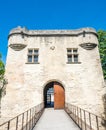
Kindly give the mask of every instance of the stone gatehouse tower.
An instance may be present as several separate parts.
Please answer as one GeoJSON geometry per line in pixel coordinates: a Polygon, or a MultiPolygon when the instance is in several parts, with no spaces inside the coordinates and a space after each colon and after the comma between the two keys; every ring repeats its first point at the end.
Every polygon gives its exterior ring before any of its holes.
{"type": "Polygon", "coordinates": [[[71,103],[98,115],[102,115],[103,111],[102,95],[104,94],[104,83],[102,71],[99,54],[98,47],[98,42],[97,35],[95,30],[91,28],[84,28],[77,30],[28,30],[25,28],[18,27],[10,31],[8,38],[8,51],[6,65],[6,76],[8,80],[8,84],[6,90],[6,94],[2,100],[2,116],[7,116],[15,115],[24,111],[25,110],[42,102],[44,102],[45,107],[49,107],[51,106],[55,108],[55,109],[59,109],[64,108],[65,102],[71,103]],[[58,93],[61,93],[59,97],[58,93]]]}

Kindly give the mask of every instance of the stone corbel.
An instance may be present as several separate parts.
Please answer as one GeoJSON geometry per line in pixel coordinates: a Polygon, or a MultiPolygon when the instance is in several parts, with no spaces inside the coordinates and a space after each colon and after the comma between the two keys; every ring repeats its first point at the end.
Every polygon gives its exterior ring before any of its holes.
{"type": "Polygon", "coordinates": [[[79,45],[84,49],[89,50],[90,50],[94,49],[97,45],[98,44],[92,43],[83,43],[79,45]]]}
{"type": "Polygon", "coordinates": [[[19,44],[21,43],[17,44],[19,43],[15,44],[10,44],[9,47],[16,51],[19,51],[25,48],[27,45],[23,44],[19,44]]]}

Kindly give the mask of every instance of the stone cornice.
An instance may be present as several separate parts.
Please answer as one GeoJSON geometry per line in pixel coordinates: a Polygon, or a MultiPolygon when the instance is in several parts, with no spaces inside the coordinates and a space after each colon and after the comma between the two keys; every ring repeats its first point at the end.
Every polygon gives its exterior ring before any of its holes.
{"type": "Polygon", "coordinates": [[[26,37],[32,36],[30,37],[37,36],[77,36],[81,35],[85,36],[87,34],[92,34],[96,36],[97,36],[97,34],[95,30],[96,29],[90,28],[83,28],[76,30],[28,30],[25,28],[18,27],[10,31],[9,35],[8,36],[9,39],[11,36],[21,34],[23,36],[28,36],[26,37]]]}

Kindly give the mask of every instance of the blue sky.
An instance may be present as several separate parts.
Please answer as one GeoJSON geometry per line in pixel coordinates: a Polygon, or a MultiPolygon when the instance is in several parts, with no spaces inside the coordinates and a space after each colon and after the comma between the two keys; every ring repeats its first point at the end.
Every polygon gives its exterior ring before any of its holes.
{"type": "Polygon", "coordinates": [[[8,43],[8,39],[7,39],[9,31],[13,28],[17,27],[18,26],[26,27],[33,30],[40,29],[76,29],[84,27],[92,27],[96,29],[97,30],[101,29],[106,30],[106,0],[0,0],[0,51],[2,54],[2,58],[5,63],[6,59],[8,43]]]}

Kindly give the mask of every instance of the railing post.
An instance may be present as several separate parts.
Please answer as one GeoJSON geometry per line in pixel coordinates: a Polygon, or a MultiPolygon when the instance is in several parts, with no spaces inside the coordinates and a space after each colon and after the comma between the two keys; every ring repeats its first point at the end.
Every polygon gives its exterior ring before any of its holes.
{"type": "Polygon", "coordinates": [[[27,130],[28,126],[28,112],[27,110],[26,121],[26,130],[27,130]]]}
{"type": "Polygon", "coordinates": [[[77,124],[76,113],[76,106],[75,109],[75,121],[77,124]]]}
{"type": "Polygon", "coordinates": [[[8,123],[7,130],[10,130],[10,121],[8,121],[8,123]]]}
{"type": "Polygon", "coordinates": [[[85,109],[84,112],[84,118],[85,126],[85,130],[86,130],[86,118],[85,109]]]}
{"type": "Polygon", "coordinates": [[[90,129],[92,129],[91,122],[91,114],[89,112],[89,121],[90,129]]]}
{"type": "Polygon", "coordinates": [[[73,120],[74,118],[74,106],[72,106],[73,110],[72,114],[73,112],[73,120]]]}
{"type": "Polygon", "coordinates": [[[78,126],[79,124],[79,113],[78,108],[77,106],[77,110],[78,122],[78,126]]]}
{"type": "Polygon", "coordinates": [[[73,112],[73,120],[75,120],[74,117],[74,106],[72,106],[73,110],[72,114],[73,112]]]}
{"type": "Polygon", "coordinates": [[[31,114],[32,112],[31,119],[31,125],[32,123],[31,129],[33,126],[33,109],[30,110],[32,111],[31,114]]]}
{"type": "Polygon", "coordinates": [[[16,130],[18,130],[18,117],[17,115],[16,122],[16,130]]]}
{"type": "Polygon", "coordinates": [[[98,117],[96,115],[96,118],[97,130],[99,130],[99,128],[98,117]]]}
{"type": "Polygon", "coordinates": [[[24,112],[22,115],[22,130],[23,130],[24,120],[24,112]]]}
{"type": "Polygon", "coordinates": [[[81,130],[82,128],[82,111],[80,107],[80,114],[81,126],[81,130]]]}
{"type": "Polygon", "coordinates": [[[34,114],[34,125],[36,122],[36,116],[35,118],[36,114],[36,109],[35,107],[34,114]]]}
{"type": "Polygon", "coordinates": [[[29,124],[30,122],[29,129],[30,130],[31,128],[31,108],[30,110],[30,117],[29,124]]]}
{"type": "Polygon", "coordinates": [[[76,119],[75,110],[75,105],[74,107],[74,120],[76,123],[76,119]]]}
{"type": "Polygon", "coordinates": [[[32,113],[32,128],[34,125],[34,108],[31,110],[33,110],[32,113]]]}

